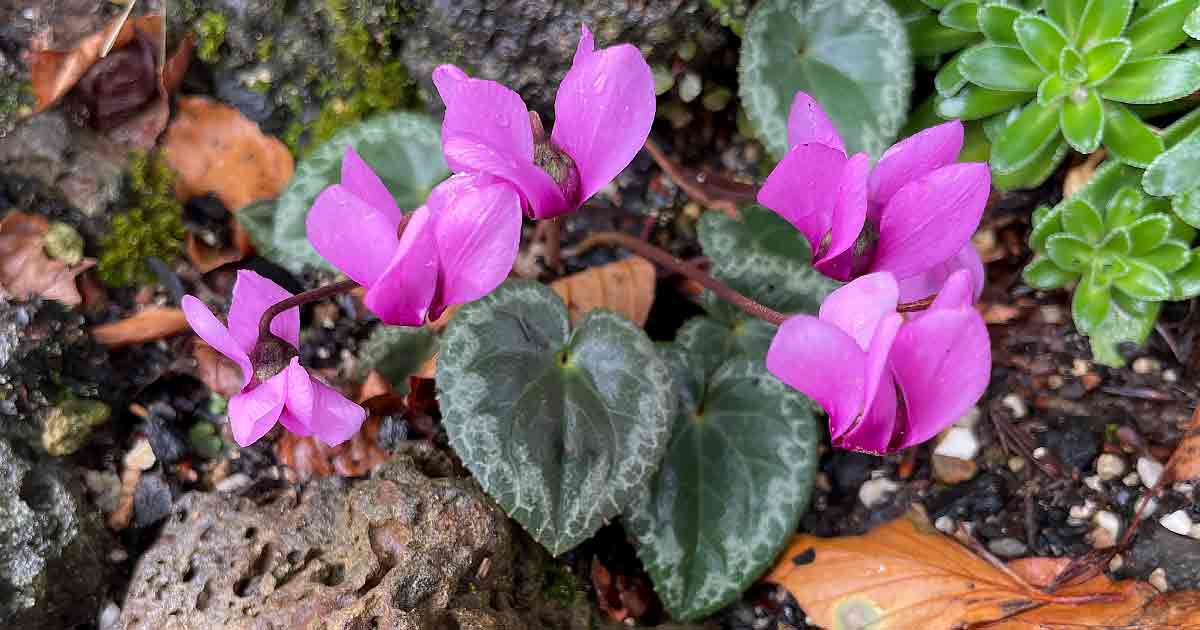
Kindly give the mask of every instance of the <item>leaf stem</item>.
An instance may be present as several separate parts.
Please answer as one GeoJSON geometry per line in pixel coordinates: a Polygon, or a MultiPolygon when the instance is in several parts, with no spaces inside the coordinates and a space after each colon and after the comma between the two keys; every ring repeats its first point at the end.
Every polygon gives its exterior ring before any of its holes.
{"type": "Polygon", "coordinates": [[[749,298],[691,264],[676,257],[666,251],[630,235],[618,232],[599,232],[588,236],[573,249],[581,251],[597,246],[614,246],[622,248],[651,261],[680,275],[695,281],[748,314],[776,325],[781,325],[786,318],[784,314],[769,308],[749,298]]]}
{"type": "Polygon", "coordinates": [[[270,335],[270,324],[276,316],[292,308],[305,304],[321,300],[339,294],[348,292],[360,286],[352,280],[343,280],[295,295],[272,305],[265,311],[260,319],[258,337],[262,339],[270,335]]]}

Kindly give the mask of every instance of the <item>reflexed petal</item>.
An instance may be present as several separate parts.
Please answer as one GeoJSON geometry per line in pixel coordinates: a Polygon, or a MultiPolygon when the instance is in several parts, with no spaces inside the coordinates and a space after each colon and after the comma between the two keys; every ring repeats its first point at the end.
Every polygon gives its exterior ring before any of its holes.
{"type": "Polygon", "coordinates": [[[462,165],[465,171],[476,171],[494,176],[512,183],[520,193],[524,202],[529,206],[531,215],[537,219],[551,218],[573,210],[558,184],[543,170],[528,160],[517,159],[486,144],[459,137],[443,140],[443,150],[448,161],[453,158],[456,163],[462,165]]]}
{"type": "Polygon", "coordinates": [[[893,275],[888,273],[873,273],[859,277],[832,292],[820,306],[819,313],[820,320],[834,325],[853,338],[860,348],[867,350],[870,346],[871,340],[880,322],[885,316],[895,313],[899,294],[898,285],[893,275]]]}
{"type": "Polygon", "coordinates": [[[991,355],[987,330],[982,318],[973,308],[934,310],[904,325],[891,348],[890,359],[893,373],[904,397],[907,419],[905,431],[892,448],[904,448],[926,441],[959,418],[976,402],[986,389],[990,376],[991,355]]]}
{"type": "Polygon", "coordinates": [[[230,333],[226,326],[220,322],[203,302],[191,295],[185,295],[181,301],[181,307],[190,326],[197,335],[217,351],[235,362],[241,368],[243,379],[240,387],[244,388],[250,383],[253,373],[253,369],[247,353],[230,333]]]}
{"type": "Polygon", "coordinates": [[[341,444],[358,432],[367,416],[364,408],[348,399],[335,389],[314,378],[310,382],[314,397],[314,415],[310,425],[313,434],[322,442],[331,447],[341,444]]]}
{"type": "MultiPolygon", "coordinates": [[[[230,332],[245,352],[250,353],[257,342],[259,322],[264,312],[271,306],[292,296],[292,294],[272,281],[252,271],[239,270],[232,292],[232,302],[228,315],[229,328],[230,332]]],[[[299,349],[299,336],[300,320],[299,307],[295,307],[277,315],[272,321],[269,331],[299,349]]]]}
{"type": "MultiPolygon", "coordinates": [[[[394,256],[388,267],[373,286],[369,288],[364,298],[364,304],[385,323],[390,325],[423,326],[436,290],[438,279],[438,252],[429,207],[422,206],[414,211],[404,231],[394,256]]],[[[472,177],[469,175],[454,176],[439,186],[443,186],[459,177],[472,177]]],[[[436,187],[430,199],[438,192],[436,187]]]]}
{"type": "MultiPolygon", "coordinates": [[[[976,283],[971,270],[963,268],[952,272],[947,278],[934,301],[929,307],[929,311],[969,307],[973,304],[976,298],[976,283]]],[[[974,252],[973,246],[968,245],[972,248],[968,251],[974,252]]]]}
{"type": "Polygon", "coordinates": [[[844,144],[836,128],[816,100],[803,91],[798,91],[795,96],[790,108],[787,125],[788,146],[793,147],[799,144],[818,143],[838,150],[845,154],[844,144]]]}
{"type": "MultiPolygon", "coordinates": [[[[534,142],[528,110],[519,95],[510,89],[494,81],[470,78],[465,72],[452,65],[441,65],[433,71],[432,80],[446,108],[442,129],[443,144],[457,138],[465,138],[469,141],[490,145],[493,149],[517,160],[532,163],[534,142]]],[[[457,157],[447,153],[446,160],[451,169],[456,172],[475,169],[472,165],[459,163],[457,157]]]]}
{"type": "Polygon", "coordinates": [[[243,447],[248,447],[268,432],[274,425],[281,414],[285,404],[289,370],[285,370],[250,390],[246,390],[230,399],[228,407],[230,424],[236,442],[243,447]]]}
{"type": "Polygon", "coordinates": [[[829,416],[830,434],[838,436],[857,419],[862,408],[866,387],[866,354],[851,337],[835,326],[808,315],[797,315],[788,319],[781,325],[770,346],[766,356],[766,365],[769,371],[785,383],[807,395],[823,408],[829,416]]]}
{"type": "Polygon", "coordinates": [[[896,428],[897,405],[895,385],[889,366],[890,351],[898,332],[903,326],[903,317],[897,313],[892,313],[881,319],[868,351],[866,370],[867,385],[863,416],[856,424],[847,430],[835,444],[845,448],[875,453],[886,452],[896,428]]]}
{"type": "Polygon", "coordinates": [[[287,385],[285,395],[285,406],[287,411],[303,426],[311,429],[314,410],[314,394],[309,373],[300,363],[299,357],[293,357],[285,369],[287,373],[287,385]]]}
{"type": "Polygon", "coordinates": [[[912,181],[928,174],[941,167],[955,162],[963,144],[964,130],[961,121],[953,120],[921,131],[897,143],[883,153],[870,177],[870,198],[873,204],[885,205],[900,188],[912,181]]]}
{"type": "Polygon", "coordinates": [[[469,181],[454,187],[451,193],[435,200],[431,197],[430,209],[434,217],[434,234],[439,254],[439,284],[438,298],[440,306],[469,302],[490,293],[507,277],[515,261],[520,240],[522,221],[519,196],[507,182],[492,182],[469,181]]]}
{"type": "Polygon", "coordinates": [[[977,227],[990,193],[990,175],[986,164],[976,163],[951,164],[903,187],[894,195],[882,214],[879,242],[870,269],[874,271],[890,271],[901,279],[923,272],[960,252],[977,227]]]}
{"type": "Polygon", "coordinates": [[[832,215],[844,168],[848,160],[842,152],[824,145],[816,144],[801,144],[792,148],[770,174],[760,189],[757,198],[760,204],[774,211],[787,220],[808,239],[812,251],[816,254],[825,235],[831,230],[833,223],[832,215]]]}
{"type": "Polygon", "coordinates": [[[559,86],[555,101],[555,121],[551,136],[553,143],[573,158],[579,171],[581,190],[580,198],[568,202],[580,204],[617,176],[634,158],[645,142],[655,116],[656,102],[653,74],[637,48],[630,44],[622,44],[595,51],[593,36],[584,25],[571,68],[559,86]]]}
{"type": "Polygon", "coordinates": [[[343,158],[341,172],[341,185],[381,213],[392,223],[391,232],[395,233],[402,218],[402,212],[397,205],[393,196],[370,166],[362,159],[352,147],[347,147],[343,158]]]}
{"type": "Polygon", "coordinates": [[[368,287],[375,282],[387,267],[396,250],[398,222],[393,221],[389,211],[372,205],[343,185],[333,185],[322,191],[315,201],[306,220],[307,236],[314,249],[334,266],[358,283],[368,287]]]}

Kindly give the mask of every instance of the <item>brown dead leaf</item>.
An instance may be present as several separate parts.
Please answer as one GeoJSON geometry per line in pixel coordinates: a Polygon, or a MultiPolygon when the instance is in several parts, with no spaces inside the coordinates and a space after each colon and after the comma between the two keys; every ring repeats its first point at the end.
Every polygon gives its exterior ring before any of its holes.
{"type": "Polygon", "coordinates": [[[179,175],[176,184],[176,194],[182,200],[210,193],[215,194],[230,211],[236,211],[255,201],[277,197],[291,176],[294,168],[292,156],[285,145],[276,138],[263,134],[257,125],[246,118],[236,109],[204,97],[180,97],[178,101],[178,113],[168,128],[164,140],[164,152],[167,162],[179,175]]]}
{"type": "Polygon", "coordinates": [[[375,467],[388,459],[388,452],[378,446],[378,437],[381,420],[380,416],[372,414],[351,439],[335,447],[329,447],[313,437],[300,437],[286,431],[275,443],[274,450],[279,461],[298,473],[302,479],[327,477],[336,474],[343,477],[361,477],[366,475],[375,467]]]}
{"type": "Polygon", "coordinates": [[[655,267],[648,261],[640,257],[633,256],[573,274],[553,282],[549,285],[565,301],[573,324],[577,322],[588,312],[596,308],[605,308],[618,312],[640,326],[644,326],[654,299],[655,289],[655,267]]]}
{"type": "Polygon", "coordinates": [[[44,247],[44,237],[50,226],[44,216],[15,211],[7,214],[0,222],[0,295],[25,299],[31,294],[73,306],[79,305],[83,300],[76,285],[76,276],[95,264],[95,260],[85,258],[73,266],[47,256],[44,247]]]}
{"type": "Polygon", "coordinates": [[[1184,428],[1184,436],[1179,442],[1175,451],[1170,458],[1166,466],[1167,474],[1172,480],[1181,481],[1200,479],[1200,407],[1197,407],[1192,416],[1184,428]]]}
{"type": "Polygon", "coordinates": [[[1106,149],[1100,149],[1088,155],[1085,161],[1068,169],[1063,185],[1063,198],[1069,198],[1081,189],[1090,181],[1099,165],[1106,156],[1106,149]]]}
{"type": "Polygon", "coordinates": [[[147,15],[123,21],[117,17],[103,29],[79,41],[75,48],[66,51],[54,50],[33,51],[29,53],[29,62],[31,86],[36,100],[35,113],[43,111],[55,103],[71,90],[100,57],[101,50],[113,29],[121,29],[113,44],[113,50],[125,47],[134,39],[136,29],[161,36],[162,30],[162,17],[157,15],[147,15]]]}
{"type": "Polygon", "coordinates": [[[154,306],[144,309],[125,319],[96,326],[90,330],[96,341],[111,348],[118,348],[153,341],[183,332],[189,327],[183,312],[178,308],[154,306]]]}
{"type": "MultiPolygon", "coordinates": [[[[1133,580],[1114,582],[1102,573],[1081,583],[1059,589],[1054,593],[1059,600],[995,623],[982,626],[990,630],[1077,630],[1109,628],[1126,628],[1132,630],[1158,628],[1178,628],[1180,625],[1146,625],[1147,620],[1164,614],[1171,615],[1176,613],[1164,609],[1162,603],[1155,601],[1159,591],[1147,583],[1133,580]],[[1109,593],[1113,599],[1077,603],[1070,600],[1077,597],[1087,599],[1098,593],[1109,593]]],[[[1048,587],[1071,562],[1070,558],[1025,558],[1008,563],[1009,568],[1033,585],[1039,587],[1048,587]]]]}
{"type": "Polygon", "coordinates": [[[196,237],[193,233],[188,232],[185,239],[186,247],[186,253],[191,263],[202,273],[207,273],[224,265],[242,260],[246,254],[235,245],[222,248],[212,247],[196,237]]]}
{"type": "Polygon", "coordinates": [[[210,390],[223,396],[229,398],[241,392],[243,375],[241,369],[235,362],[214,349],[199,338],[194,338],[192,348],[192,354],[197,363],[196,375],[210,390]]]}
{"type": "Polygon", "coordinates": [[[1050,595],[1037,590],[1012,573],[989,563],[955,541],[933,529],[922,515],[914,512],[901,519],[882,525],[866,535],[827,539],[804,535],[795,538],[767,579],[785,585],[816,624],[825,628],[853,628],[863,630],[949,630],[967,627],[1034,628],[1039,626],[994,625],[1010,618],[1039,619],[1025,616],[1045,608],[1048,619],[1069,605],[1077,609],[1087,606],[1104,607],[1103,614],[1134,610],[1143,603],[1141,586],[1115,588],[1090,582],[1050,595]]]}

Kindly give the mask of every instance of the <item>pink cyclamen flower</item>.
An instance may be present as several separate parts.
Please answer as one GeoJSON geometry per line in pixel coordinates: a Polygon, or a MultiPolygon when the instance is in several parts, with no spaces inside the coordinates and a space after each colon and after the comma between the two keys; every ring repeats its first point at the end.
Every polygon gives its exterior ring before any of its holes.
{"type": "Polygon", "coordinates": [[[905,315],[896,312],[901,292],[894,275],[883,271],[862,276],[831,293],[819,309],[819,316],[797,315],[784,321],[772,342],[765,360],[769,371],[822,406],[828,414],[831,439],[840,448],[883,454],[927,441],[964,414],[985,391],[989,378],[991,357],[987,329],[980,314],[972,307],[973,293],[969,271],[959,270],[950,275],[929,309],[905,315]]]}
{"type": "Polygon", "coordinates": [[[969,240],[979,222],[990,192],[990,173],[985,163],[955,163],[963,142],[963,126],[957,119],[922,131],[890,147],[872,169],[866,153],[847,157],[842,140],[825,112],[808,94],[798,91],[790,109],[788,125],[789,152],[770,175],[758,193],[758,202],[780,214],[802,232],[812,247],[814,267],[829,277],[844,281],[868,273],[887,270],[900,281],[902,302],[928,297],[955,269],[968,269],[976,296],[983,288],[983,268],[969,240]]]}
{"type": "Polygon", "coordinates": [[[290,309],[273,318],[269,331],[283,343],[272,340],[275,354],[270,361],[263,360],[258,331],[259,319],[270,306],[292,296],[287,290],[252,271],[239,270],[233,290],[233,297],[228,316],[228,325],[222,324],[200,300],[190,295],[183,297],[182,308],[191,327],[210,346],[236,363],[243,373],[242,391],[229,400],[228,413],[234,438],[243,447],[251,445],[264,435],[278,422],[298,436],[313,436],[331,446],[340,444],[356,433],[367,416],[365,410],[308,373],[295,355],[299,345],[299,308],[290,309]]]}

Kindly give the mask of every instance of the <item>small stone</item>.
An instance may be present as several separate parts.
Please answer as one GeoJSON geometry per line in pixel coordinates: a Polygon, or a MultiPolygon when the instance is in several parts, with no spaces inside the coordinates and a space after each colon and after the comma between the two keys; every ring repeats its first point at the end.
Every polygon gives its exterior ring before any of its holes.
{"type": "Polygon", "coordinates": [[[1181,509],[1170,513],[1159,520],[1161,526],[1174,533],[1180,535],[1189,535],[1194,524],[1188,515],[1186,510],[1181,509]]]}
{"type": "Polygon", "coordinates": [[[1159,591],[1164,593],[1168,591],[1170,587],[1167,578],[1167,574],[1165,570],[1160,567],[1151,572],[1147,581],[1159,591]]]}
{"type": "Polygon", "coordinates": [[[1061,389],[1065,383],[1065,382],[1062,376],[1055,374],[1051,374],[1047,379],[1047,386],[1051,389],[1061,389]]]}
{"type": "Polygon", "coordinates": [[[870,479],[863,483],[859,490],[858,495],[860,502],[870,510],[884,503],[901,487],[900,484],[885,477],[870,479]]]}
{"type": "Polygon", "coordinates": [[[702,88],[702,79],[697,73],[690,71],[684,73],[679,82],[678,89],[680,98],[684,103],[689,103],[700,95],[702,88]]]}
{"type": "Polygon", "coordinates": [[[1078,525],[1084,523],[1091,519],[1096,510],[1096,503],[1090,500],[1086,500],[1083,504],[1072,506],[1069,511],[1069,517],[1071,521],[1075,521],[1071,524],[1078,525]]]}
{"type": "Polygon", "coordinates": [[[1040,312],[1042,320],[1048,324],[1060,324],[1064,322],[1065,318],[1063,309],[1055,305],[1049,305],[1041,307],[1040,312]]]}
{"type": "Polygon", "coordinates": [[[1121,554],[1115,554],[1110,561],[1108,566],[1110,572],[1114,573],[1118,573],[1123,568],[1124,564],[1124,560],[1121,554]]]}
{"type": "Polygon", "coordinates": [[[141,528],[151,525],[160,521],[170,513],[173,500],[169,486],[159,473],[143,475],[140,479],[134,494],[134,527],[141,528]]]}
{"type": "Polygon", "coordinates": [[[1100,479],[1104,481],[1110,481],[1118,478],[1125,474],[1126,466],[1125,460],[1118,455],[1110,453],[1103,453],[1097,458],[1096,465],[1096,472],[1100,479]]]}
{"type": "Polygon", "coordinates": [[[981,411],[978,406],[974,406],[956,420],[953,426],[973,429],[978,423],[981,417],[981,411]]]}
{"type": "Polygon", "coordinates": [[[1176,492],[1185,495],[1191,495],[1194,490],[1194,484],[1187,481],[1181,481],[1173,484],[1172,489],[1176,492]]]}
{"type": "Polygon", "coordinates": [[[50,225],[43,239],[43,245],[48,256],[70,265],[78,264],[82,260],[84,252],[84,242],[82,236],[70,225],[59,222],[55,222],[50,225]]]}
{"type": "Polygon", "coordinates": [[[935,456],[942,456],[964,460],[973,460],[979,452],[980,444],[973,431],[968,428],[954,426],[944,432],[934,451],[935,456]]]}
{"type": "Polygon", "coordinates": [[[1155,460],[1148,457],[1139,457],[1136,464],[1136,469],[1143,485],[1149,488],[1153,488],[1158,482],[1163,472],[1164,466],[1155,460]]]}
{"type": "Polygon", "coordinates": [[[1084,477],[1083,481],[1085,486],[1096,492],[1103,492],[1103,485],[1098,475],[1093,475],[1091,476],[1084,477]]]}
{"type": "Polygon", "coordinates": [[[216,483],[214,487],[218,492],[227,493],[236,492],[247,487],[252,484],[253,480],[247,475],[243,473],[236,473],[227,477],[216,483]]]}
{"type": "Polygon", "coordinates": [[[1046,456],[1047,450],[1045,447],[1038,447],[1033,450],[1032,454],[1034,459],[1041,460],[1046,456]]]}
{"type": "Polygon", "coordinates": [[[951,517],[947,515],[937,518],[934,524],[935,528],[944,533],[950,535],[954,533],[957,527],[957,522],[951,517]]]}
{"type": "Polygon", "coordinates": [[[154,466],[156,462],[156,457],[152,448],[148,440],[141,437],[124,457],[124,463],[126,467],[135,468],[142,471],[148,470],[154,466]]]}
{"type": "Polygon", "coordinates": [[[1025,468],[1026,464],[1025,458],[1018,456],[1009,457],[1007,464],[1010,470],[1015,473],[1019,473],[1025,468]]]}
{"type": "Polygon", "coordinates": [[[1091,372],[1091,364],[1087,361],[1083,359],[1074,359],[1072,365],[1071,374],[1076,377],[1081,377],[1091,372]]]}
{"type": "Polygon", "coordinates": [[[110,408],[103,402],[91,400],[69,400],[49,410],[45,419],[41,436],[41,443],[46,452],[54,456],[63,456],[73,454],[86,444],[95,428],[107,421],[110,415],[110,408]]]}
{"type": "Polygon", "coordinates": [[[1004,558],[1011,558],[1018,557],[1026,553],[1028,549],[1026,544],[1014,538],[1008,537],[994,540],[988,543],[988,547],[989,551],[997,556],[1004,558]]]}
{"type": "Polygon", "coordinates": [[[1011,411],[1014,417],[1018,419],[1023,418],[1028,414],[1028,409],[1024,400],[1018,395],[1013,392],[1003,397],[1002,404],[1011,411]]]}
{"type": "Polygon", "coordinates": [[[971,479],[978,473],[978,466],[974,460],[940,455],[935,453],[932,458],[933,477],[938,481],[950,485],[957,484],[971,479]]]}
{"type": "Polygon", "coordinates": [[[1161,362],[1156,359],[1149,357],[1140,357],[1133,362],[1131,367],[1136,374],[1146,375],[1161,370],[1161,362]]]}
{"type": "Polygon", "coordinates": [[[98,630],[117,630],[121,610],[116,604],[110,600],[106,604],[99,614],[97,621],[98,630]]]}
{"type": "Polygon", "coordinates": [[[1123,484],[1129,487],[1135,487],[1141,484],[1140,475],[1136,472],[1131,472],[1122,479],[1123,484]]]}
{"type": "Polygon", "coordinates": [[[1187,533],[1187,536],[1194,539],[1200,539],[1200,523],[1192,525],[1187,533]]]}
{"type": "Polygon", "coordinates": [[[1149,518],[1157,511],[1158,501],[1153,497],[1148,494],[1140,497],[1135,506],[1135,513],[1141,513],[1144,518],[1149,518]]]}
{"type": "Polygon", "coordinates": [[[110,513],[115,510],[120,500],[121,488],[121,482],[119,477],[116,473],[109,471],[102,471],[86,470],[84,474],[84,481],[93,501],[100,510],[106,514],[110,513]]]}
{"type": "Polygon", "coordinates": [[[1092,519],[1095,527],[1089,535],[1093,547],[1099,549],[1109,548],[1116,545],[1121,526],[1120,517],[1111,511],[1104,510],[1096,513],[1092,519]]]}
{"type": "Polygon", "coordinates": [[[1164,370],[1161,376],[1164,382],[1169,383],[1174,383],[1178,381],[1178,374],[1176,370],[1172,369],[1164,370]]]}

